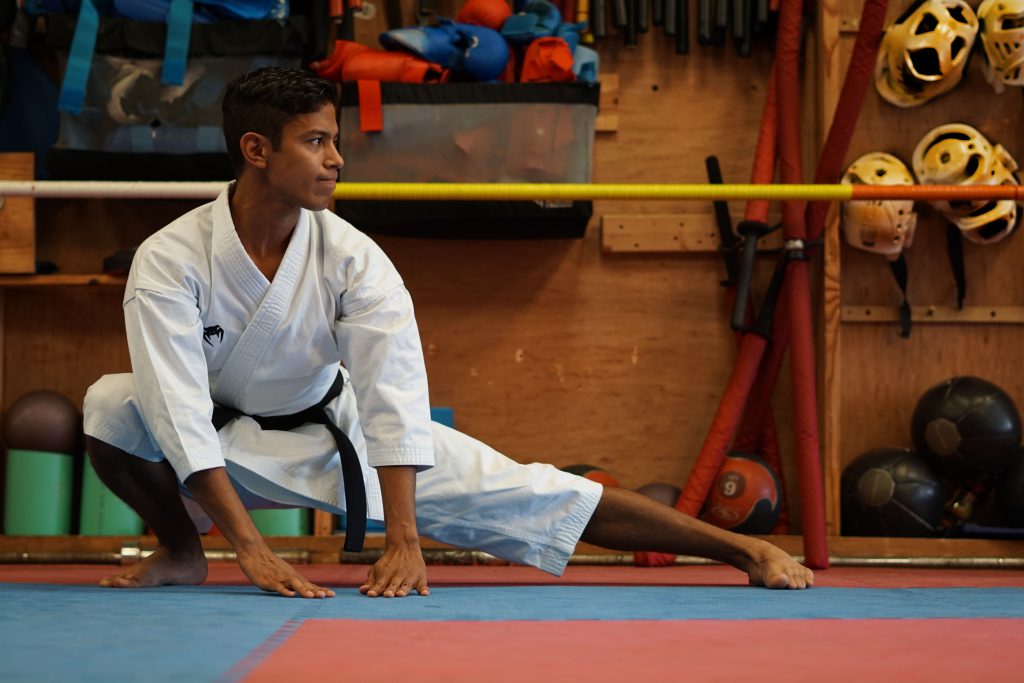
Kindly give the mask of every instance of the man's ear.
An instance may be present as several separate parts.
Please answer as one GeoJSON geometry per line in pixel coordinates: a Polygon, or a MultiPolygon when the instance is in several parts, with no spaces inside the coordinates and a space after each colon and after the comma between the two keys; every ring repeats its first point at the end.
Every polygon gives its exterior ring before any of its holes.
{"type": "Polygon", "coordinates": [[[254,132],[248,132],[243,134],[240,140],[240,146],[243,157],[247,164],[250,164],[258,168],[264,168],[267,162],[268,154],[271,149],[269,138],[254,132]]]}

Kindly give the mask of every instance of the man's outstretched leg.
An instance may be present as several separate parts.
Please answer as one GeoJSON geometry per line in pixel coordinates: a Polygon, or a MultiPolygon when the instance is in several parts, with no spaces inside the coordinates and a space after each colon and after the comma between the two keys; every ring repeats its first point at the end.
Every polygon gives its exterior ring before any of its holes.
{"type": "Polygon", "coordinates": [[[168,462],[152,462],[139,458],[97,439],[87,436],[86,443],[91,462],[100,479],[118,496],[138,513],[158,539],[160,545],[152,554],[124,572],[104,579],[99,583],[104,586],[126,588],[165,585],[193,585],[202,583],[207,574],[207,565],[199,535],[181,500],[176,475],[168,462]]]}
{"type": "Polygon", "coordinates": [[[813,585],[813,573],[779,548],[762,540],[733,533],[706,523],[628,489],[605,487],[600,501],[580,540],[605,548],[627,551],[650,551],[704,557],[729,564],[747,573],[751,584],[775,588],[801,589],[813,585]]]}

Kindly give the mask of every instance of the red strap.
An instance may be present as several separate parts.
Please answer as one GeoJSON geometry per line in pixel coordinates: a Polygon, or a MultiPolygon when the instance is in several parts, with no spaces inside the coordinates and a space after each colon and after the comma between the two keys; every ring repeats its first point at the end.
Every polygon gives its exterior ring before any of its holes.
{"type": "Polygon", "coordinates": [[[357,83],[359,99],[360,121],[360,128],[363,133],[376,132],[382,132],[383,128],[382,103],[380,81],[360,80],[357,83]]]}

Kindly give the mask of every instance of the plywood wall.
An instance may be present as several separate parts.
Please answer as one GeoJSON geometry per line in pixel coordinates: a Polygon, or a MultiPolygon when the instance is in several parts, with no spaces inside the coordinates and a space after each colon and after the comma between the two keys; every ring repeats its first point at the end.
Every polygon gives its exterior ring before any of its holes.
{"type": "MultiPolygon", "coordinates": [[[[658,479],[682,484],[707,431],[732,365],[736,341],[727,326],[721,260],[714,254],[669,257],[602,254],[599,217],[605,213],[711,213],[710,205],[678,202],[598,202],[586,237],[577,240],[484,242],[383,238],[379,241],[404,274],[417,306],[434,404],[453,407],[457,426],[521,461],[542,460],[558,464],[589,463],[605,467],[631,488],[658,479]]],[[[727,181],[747,181],[770,64],[768,44],[759,44],[750,60],[737,57],[732,47],[702,48],[694,44],[690,56],[675,55],[673,43],[654,29],[628,50],[616,38],[599,45],[603,72],[618,74],[618,132],[597,136],[592,179],[598,182],[704,182],[704,156],[718,154],[727,181]]],[[[88,385],[103,373],[128,370],[117,287],[7,289],[5,304],[3,408],[23,392],[36,388],[58,389],[80,402],[88,385]]],[[[98,272],[103,255],[133,244],[191,206],[183,202],[46,201],[39,203],[40,258],[54,261],[66,272],[98,272]]],[[[783,378],[775,407],[788,474],[792,470],[788,381],[783,378]]]]}
{"type": "MultiPolygon", "coordinates": [[[[849,319],[837,323],[835,364],[839,374],[833,395],[835,426],[831,468],[835,472],[868,448],[888,445],[911,446],[909,420],[918,397],[927,388],[952,375],[972,374],[987,378],[1006,389],[1019,404],[1024,407],[1024,375],[1019,370],[1022,361],[1021,324],[917,323],[909,339],[900,338],[898,324],[854,322],[849,319]]],[[[888,151],[910,164],[913,149],[924,134],[938,125],[953,122],[968,123],[983,132],[991,141],[1003,144],[1018,161],[1024,159],[1024,108],[1019,88],[1011,88],[999,96],[985,81],[981,68],[981,56],[977,50],[961,84],[951,92],[920,107],[903,109],[890,105],[872,90],[864,104],[847,162],[869,151],[888,151]]],[[[981,247],[965,241],[964,254],[968,287],[965,307],[1024,306],[1024,281],[1020,276],[1020,265],[1024,260],[1024,238],[1016,233],[999,244],[981,247]]],[[[908,251],[909,299],[914,306],[955,307],[955,285],[946,254],[944,222],[938,213],[919,203],[919,223],[912,248],[908,251]]],[[[901,298],[884,259],[849,247],[834,233],[832,255],[841,315],[848,309],[852,314],[869,306],[895,307],[901,298]]],[[[840,14],[846,21],[858,15],[860,2],[842,0],[840,14]]],[[[853,44],[853,34],[841,34],[839,48],[844,68],[853,44]]],[[[890,3],[890,20],[903,11],[911,2],[902,0],[890,3]]],[[[838,479],[830,482],[833,503],[837,501],[838,479]]]]}

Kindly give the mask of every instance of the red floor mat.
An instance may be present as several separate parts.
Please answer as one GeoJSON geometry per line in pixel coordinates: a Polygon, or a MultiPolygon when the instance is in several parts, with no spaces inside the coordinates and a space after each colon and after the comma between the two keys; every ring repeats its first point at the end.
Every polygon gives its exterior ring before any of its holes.
{"type": "Polygon", "coordinates": [[[442,622],[319,620],[305,620],[288,640],[262,660],[244,668],[244,683],[345,680],[364,683],[406,681],[450,683],[476,681],[521,683],[528,680],[605,682],[716,681],[890,681],[933,683],[983,680],[989,683],[1020,681],[1024,633],[1019,620],[997,619],[726,621],[570,621],[442,622]]]}

